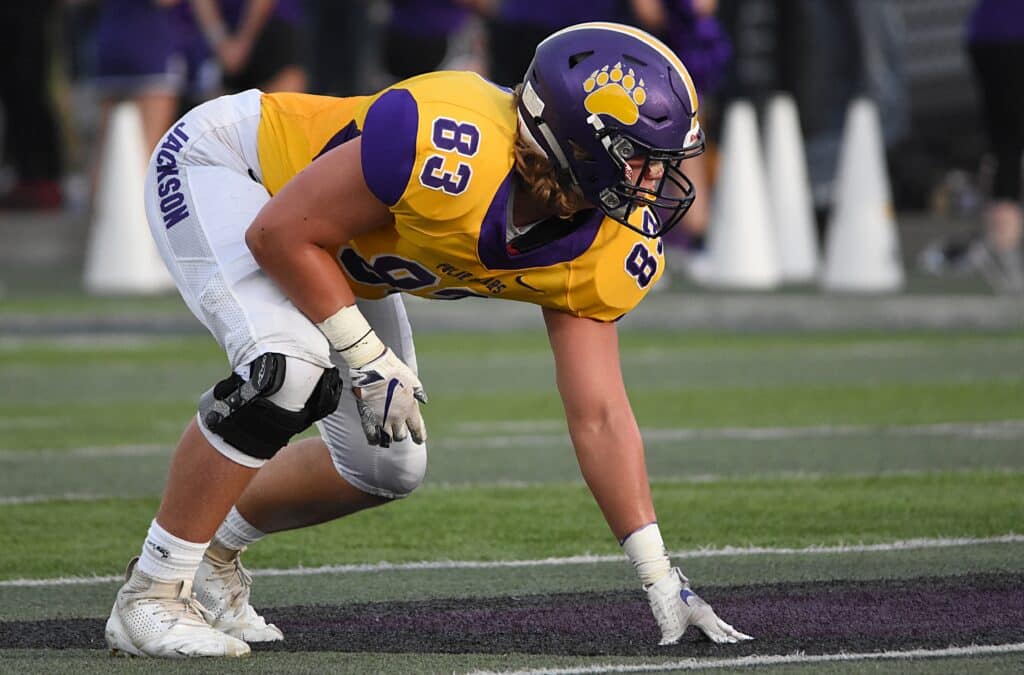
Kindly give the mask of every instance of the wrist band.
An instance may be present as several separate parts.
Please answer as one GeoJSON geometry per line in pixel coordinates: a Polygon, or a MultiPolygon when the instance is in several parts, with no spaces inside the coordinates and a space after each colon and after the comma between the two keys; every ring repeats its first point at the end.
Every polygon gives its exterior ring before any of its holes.
{"type": "Polygon", "coordinates": [[[624,551],[635,569],[643,584],[652,584],[669,572],[671,568],[670,562],[656,521],[647,525],[631,533],[622,543],[624,551]]]}
{"type": "Polygon", "coordinates": [[[352,305],[343,308],[317,325],[327,338],[333,347],[342,357],[351,368],[358,368],[378,357],[385,351],[386,347],[376,335],[356,305],[352,305]]]}

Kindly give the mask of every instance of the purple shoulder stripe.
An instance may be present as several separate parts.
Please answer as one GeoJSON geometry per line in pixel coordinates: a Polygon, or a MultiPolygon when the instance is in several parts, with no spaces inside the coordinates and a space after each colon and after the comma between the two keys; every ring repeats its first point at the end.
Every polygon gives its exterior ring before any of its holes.
{"type": "Polygon", "coordinates": [[[500,186],[482,222],[477,245],[478,256],[486,268],[493,270],[509,270],[549,266],[573,260],[586,251],[592,244],[604,219],[603,213],[596,209],[591,217],[579,227],[563,237],[526,253],[511,256],[507,249],[505,233],[512,191],[512,175],[511,171],[500,186]]]}
{"type": "Polygon", "coordinates": [[[416,101],[408,91],[403,89],[394,89],[385,93],[374,102],[368,111],[363,125],[361,155],[362,166],[365,180],[369,188],[381,201],[390,206],[395,205],[403,194],[411,176],[416,154],[416,140],[418,128],[418,110],[416,101]]]}

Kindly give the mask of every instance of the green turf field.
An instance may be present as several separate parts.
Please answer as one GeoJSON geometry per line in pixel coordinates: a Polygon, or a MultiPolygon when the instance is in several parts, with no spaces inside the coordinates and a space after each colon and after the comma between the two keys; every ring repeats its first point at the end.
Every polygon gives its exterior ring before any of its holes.
{"type": "MultiPolygon", "coordinates": [[[[622,332],[623,367],[642,429],[663,535],[698,588],[830,579],[862,580],[1024,572],[1024,490],[1024,335],[1018,332],[717,335],[630,330],[622,332]],[[926,539],[919,547],[888,544],[926,539]]],[[[636,582],[578,475],[553,382],[552,362],[543,333],[421,335],[416,339],[422,379],[427,389],[430,466],[425,486],[405,501],[313,529],[277,535],[255,545],[245,558],[258,573],[253,601],[263,608],[318,603],[375,602],[633,589],[636,582]],[[295,569],[328,568],[299,576],[295,569]]],[[[0,337],[0,572],[0,621],[106,616],[121,568],[136,551],[157,503],[172,446],[201,391],[226,374],[224,358],[208,337],[57,336],[37,338],[0,337]]],[[[257,654],[237,671],[427,672],[655,665],[675,658],[530,655],[301,652],[257,654]]],[[[112,662],[99,650],[0,650],[0,671],[134,672],[145,664],[112,662]]],[[[899,662],[903,672],[1019,672],[1020,652],[899,662]]],[[[778,664],[773,672],[887,672],[893,661],[778,664]]],[[[727,617],[741,629],[743,617],[727,617]]]]}

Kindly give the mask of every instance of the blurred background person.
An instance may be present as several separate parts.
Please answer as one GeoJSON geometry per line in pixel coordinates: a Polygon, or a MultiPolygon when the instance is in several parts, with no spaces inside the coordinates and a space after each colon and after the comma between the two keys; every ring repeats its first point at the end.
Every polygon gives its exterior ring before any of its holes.
{"type": "Polygon", "coordinates": [[[839,150],[848,107],[853,99],[863,95],[877,104],[886,148],[891,148],[905,136],[908,126],[908,100],[903,58],[905,35],[900,9],[895,3],[857,0],[796,0],[779,3],[780,87],[794,94],[805,139],[808,167],[820,239],[824,239],[827,222],[834,199],[833,186],[839,162],[839,150]]]}
{"type": "Polygon", "coordinates": [[[58,0],[32,0],[0,2],[0,21],[4,34],[0,42],[0,98],[4,116],[4,158],[13,173],[13,185],[0,199],[0,208],[21,209],[53,209],[61,207],[62,145],[52,88],[55,42],[60,8],[58,0]]]}
{"type": "Polygon", "coordinates": [[[1024,268],[1020,248],[1024,218],[1021,207],[1022,171],[1021,165],[1024,154],[1024,3],[1019,0],[980,0],[968,18],[966,45],[981,98],[982,118],[988,134],[991,156],[994,161],[994,171],[983,211],[980,231],[967,238],[952,238],[932,244],[923,250],[919,262],[926,271],[939,274],[978,272],[999,292],[1024,293],[1024,268]]]}
{"type": "MultiPolygon", "coordinates": [[[[731,42],[716,17],[719,0],[630,0],[629,7],[632,22],[659,37],[680,56],[694,82],[699,98],[699,120],[710,146],[715,138],[716,98],[732,56],[731,42]]],[[[703,252],[710,213],[711,173],[714,156],[713,150],[684,161],[683,169],[693,182],[697,197],[679,226],[665,236],[667,245],[666,260],[670,271],[687,273],[690,263],[703,252]]]]}
{"type": "Polygon", "coordinates": [[[465,24],[470,12],[465,2],[458,0],[391,0],[389,19],[383,34],[380,46],[382,65],[389,75],[398,80],[441,69],[450,54],[452,38],[465,24]]]}
{"type": "Polygon", "coordinates": [[[291,91],[306,91],[308,80],[304,48],[308,41],[304,25],[303,3],[299,0],[190,0],[191,11],[210,49],[217,59],[222,72],[222,84],[225,92],[237,92],[256,87],[266,92],[291,91]]]}
{"type": "MultiPolygon", "coordinates": [[[[193,28],[173,8],[182,0],[101,0],[94,30],[94,73],[92,81],[99,97],[101,107],[97,148],[102,148],[106,141],[110,113],[116,104],[123,101],[133,101],[139,112],[143,130],[146,153],[151,152],[178,114],[179,101],[185,87],[188,69],[184,52],[188,31],[193,28]]],[[[94,193],[97,177],[94,168],[92,181],[94,193]]],[[[144,163],[148,155],[139,159],[144,163]]]]}
{"type": "Polygon", "coordinates": [[[315,93],[345,97],[363,94],[373,88],[362,86],[363,74],[374,60],[378,49],[379,31],[377,24],[371,17],[375,5],[369,0],[348,0],[342,3],[335,0],[305,0],[308,29],[310,33],[309,66],[311,84],[309,89],[315,93]]]}
{"type": "Polygon", "coordinates": [[[539,0],[460,0],[466,5],[477,11],[486,21],[488,73],[489,79],[499,85],[511,87],[521,82],[522,76],[532,60],[537,44],[553,32],[568,25],[589,21],[621,21],[625,18],[623,9],[618,0],[559,0],[555,2],[539,0]]]}

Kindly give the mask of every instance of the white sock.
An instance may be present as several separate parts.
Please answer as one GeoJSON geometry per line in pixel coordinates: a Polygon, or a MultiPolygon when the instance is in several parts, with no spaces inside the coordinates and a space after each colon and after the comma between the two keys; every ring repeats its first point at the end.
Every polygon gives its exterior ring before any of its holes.
{"type": "Polygon", "coordinates": [[[214,540],[225,548],[238,551],[265,537],[266,533],[252,526],[239,512],[236,507],[233,507],[214,536],[214,540]]]}
{"type": "Polygon", "coordinates": [[[137,567],[138,570],[154,578],[165,581],[192,580],[209,542],[199,543],[188,542],[171,534],[161,527],[154,519],[151,523],[137,567]]]}
{"type": "Polygon", "coordinates": [[[642,583],[648,585],[656,582],[670,572],[671,566],[657,523],[651,523],[631,533],[622,543],[623,549],[636,571],[642,583]]]}

